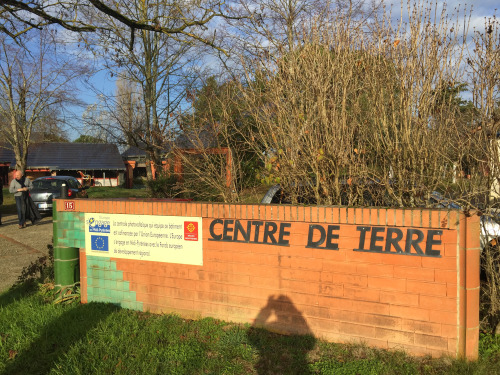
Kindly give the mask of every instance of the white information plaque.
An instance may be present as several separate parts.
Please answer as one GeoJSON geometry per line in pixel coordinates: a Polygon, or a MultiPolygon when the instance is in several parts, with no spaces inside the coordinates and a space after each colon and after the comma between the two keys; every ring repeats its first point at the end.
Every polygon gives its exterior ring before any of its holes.
{"type": "Polygon", "coordinates": [[[161,216],[114,214],[85,213],[85,242],[87,255],[161,262],[196,265],[203,265],[202,236],[202,217],[161,216]]]}

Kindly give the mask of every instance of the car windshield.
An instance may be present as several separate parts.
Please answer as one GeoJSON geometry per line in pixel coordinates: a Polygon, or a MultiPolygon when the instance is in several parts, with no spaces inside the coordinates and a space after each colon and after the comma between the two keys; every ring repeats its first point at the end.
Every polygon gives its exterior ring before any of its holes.
{"type": "Polygon", "coordinates": [[[60,189],[63,183],[67,183],[66,181],[58,179],[43,179],[41,180],[35,180],[33,183],[34,188],[36,189],[49,190],[60,189]]]}

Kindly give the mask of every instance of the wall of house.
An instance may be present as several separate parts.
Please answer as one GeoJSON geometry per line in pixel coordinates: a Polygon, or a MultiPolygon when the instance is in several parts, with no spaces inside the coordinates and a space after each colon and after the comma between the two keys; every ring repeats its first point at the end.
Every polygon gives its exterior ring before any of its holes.
{"type": "Polygon", "coordinates": [[[211,317],[260,326],[282,333],[312,334],[318,338],[339,342],[363,342],[376,347],[402,349],[414,354],[446,355],[477,358],[479,327],[479,220],[477,216],[468,217],[454,211],[258,205],[205,204],[154,200],[58,200],[54,214],[55,258],[65,260],[66,249],[79,249],[82,302],[99,301],[114,303],[126,308],[161,313],[175,312],[187,318],[211,317]]]}

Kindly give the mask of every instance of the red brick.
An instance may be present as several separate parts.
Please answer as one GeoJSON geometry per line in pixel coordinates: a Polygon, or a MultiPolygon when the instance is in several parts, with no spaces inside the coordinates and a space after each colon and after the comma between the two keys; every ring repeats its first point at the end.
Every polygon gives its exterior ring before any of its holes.
{"type": "Polygon", "coordinates": [[[329,260],[325,260],[324,262],[323,260],[323,266],[322,271],[325,272],[333,272],[346,273],[353,274],[357,273],[357,266],[355,263],[351,263],[342,261],[329,260]]]}
{"type": "Polygon", "coordinates": [[[415,320],[407,319],[402,319],[402,323],[401,327],[403,331],[416,332],[414,333],[427,334],[437,336],[441,336],[441,329],[442,325],[438,323],[434,323],[415,320]]]}
{"type": "Polygon", "coordinates": [[[386,217],[387,225],[390,226],[396,226],[396,214],[397,210],[393,209],[387,209],[386,212],[386,217]]]}
{"type": "Polygon", "coordinates": [[[422,227],[426,228],[430,226],[431,215],[431,211],[427,209],[423,209],[422,212],[422,227]]]}
{"type": "Polygon", "coordinates": [[[291,220],[291,206],[286,205],[285,207],[284,205],[284,221],[290,222],[291,220]]]}
{"type": "Polygon", "coordinates": [[[457,298],[459,290],[457,284],[454,284],[448,283],[446,289],[446,296],[452,298],[457,298]]]}
{"type": "MultiPolygon", "coordinates": [[[[376,223],[372,223],[374,224],[372,225],[385,226],[389,224],[387,224],[388,216],[388,209],[384,209],[381,208],[377,209],[372,209],[372,218],[375,217],[376,223]]],[[[372,221],[373,222],[373,218],[372,221]]]]}
{"type": "Polygon", "coordinates": [[[280,282],[280,286],[281,290],[286,290],[292,292],[306,293],[315,294],[319,292],[319,285],[318,283],[298,281],[296,280],[282,279],[280,282]]]}
{"type": "Polygon", "coordinates": [[[439,323],[450,325],[457,324],[457,313],[455,312],[439,311],[433,310],[429,310],[429,321],[439,323]]]}
{"type": "Polygon", "coordinates": [[[402,278],[410,280],[430,281],[434,281],[435,273],[433,269],[429,269],[418,267],[407,267],[401,266],[403,267],[394,267],[394,278],[402,278]]]}
{"type": "Polygon", "coordinates": [[[353,208],[347,208],[347,222],[350,224],[355,224],[355,209],[353,208]]]}
{"type": "Polygon", "coordinates": [[[450,218],[449,215],[449,211],[441,211],[440,214],[440,227],[444,229],[448,229],[450,226],[450,221],[449,223],[450,218]]]}
{"type": "Polygon", "coordinates": [[[360,274],[372,276],[393,277],[394,275],[394,265],[387,265],[381,264],[377,265],[369,264],[355,264],[356,269],[355,273],[360,274]]]}
{"type": "Polygon", "coordinates": [[[343,209],[339,207],[332,207],[332,222],[335,223],[341,223],[340,215],[340,211],[343,209]]]}
{"type": "Polygon", "coordinates": [[[291,268],[300,269],[304,269],[316,271],[321,271],[322,269],[322,263],[321,259],[305,258],[301,258],[291,257],[289,263],[291,268]]]}
{"type": "Polygon", "coordinates": [[[356,224],[359,225],[370,225],[371,223],[372,210],[367,208],[361,208],[360,210],[360,214],[356,216],[356,224]]]}
{"type": "MultiPolygon", "coordinates": [[[[279,248],[279,252],[280,256],[290,256],[300,258],[320,258],[317,256],[313,256],[313,251],[314,249],[309,248],[305,248],[302,246],[291,246],[289,247],[285,247],[279,248]]],[[[259,247],[254,247],[255,250],[265,248],[261,246],[259,247]]],[[[270,250],[277,250],[277,246],[273,246],[270,250]]],[[[320,253],[324,253],[326,251],[324,250],[320,250],[320,253]]]]}
{"type": "Polygon", "coordinates": [[[261,277],[273,277],[275,278],[280,277],[280,273],[282,269],[275,267],[261,265],[258,267],[250,267],[245,273],[249,275],[261,277]]]}
{"type": "MultiPolygon", "coordinates": [[[[393,329],[401,329],[401,318],[397,318],[389,316],[384,315],[370,314],[363,314],[364,318],[363,320],[365,324],[367,324],[378,327],[383,327],[393,329]]],[[[357,315],[362,315],[358,313],[357,315]]]]}
{"type": "Polygon", "coordinates": [[[407,292],[412,293],[423,295],[438,296],[442,297],[446,296],[446,284],[440,283],[421,282],[419,281],[407,280],[406,289],[407,292]]]}
{"type": "Polygon", "coordinates": [[[399,291],[403,292],[406,291],[406,285],[407,281],[403,279],[388,278],[368,276],[368,288],[373,289],[373,288],[381,290],[390,291],[399,291]]]}
{"type": "Polygon", "coordinates": [[[435,272],[435,281],[439,283],[456,284],[457,284],[458,280],[458,276],[456,271],[452,270],[440,270],[435,272]]]}
{"type": "Polygon", "coordinates": [[[348,223],[347,218],[347,208],[342,207],[340,208],[339,209],[339,223],[342,224],[346,224],[348,223]]]}
{"type": "Polygon", "coordinates": [[[466,286],[468,289],[473,288],[478,288],[480,284],[479,276],[480,270],[480,249],[467,249],[465,253],[466,253],[466,286]]]}
{"type": "Polygon", "coordinates": [[[449,324],[441,324],[441,335],[444,337],[453,338],[457,338],[458,336],[458,329],[457,325],[449,324]]]}
{"type": "MultiPolygon", "coordinates": [[[[297,306],[307,305],[316,306],[321,306],[318,296],[318,294],[300,293],[295,293],[293,294],[293,298],[292,300],[296,307],[297,306]]],[[[322,306],[323,307],[330,307],[328,306],[322,306]]]]}
{"type": "Polygon", "coordinates": [[[421,295],[420,300],[419,307],[443,311],[457,311],[457,300],[452,298],[435,297],[431,296],[421,295]]]}
{"type": "Polygon", "coordinates": [[[415,344],[424,346],[428,348],[432,348],[436,349],[447,350],[448,348],[448,339],[442,337],[416,333],[415,336],[415,344]]]}
{"type": "Polygon", "coordinates": [[[453,230],[457,229],[458,228],[459,218],[460,214],[456,211],[450,211],[449,214],[450,224],[449,228],[453,230]]]}
{"type": "Polygon", "coordinates": [[[448,338],[448,351],[452,353],[455,355],[459,352],[458,341],[456,338],[448,338]]]}
{"type": "Polygon", "coordinates": [[[471,290],[466,290],[466,306],[467,310],[466,315],[466,325],[467,329],[479,327],[479,310],[478,306],[480,306],[480,298],[479,287],[471,290]]]}
{"type": "Polygon", "coordinates": [[[327,262],[334,262],[338,263],[345,262],[345,251],[341,250],[337,251],[336,250],[322,249],[310,249],[312,250],[311,255],[312,258],[320,259],[323,261],[323,265],[327,262]]]}
{"type": "Polygon", "coordinates": [[[432,211],[431,212],[431,226],[434,228],[440,228],[440,212],[436,210],[432,211]]]}
{"type": "Polygon", "coordinates": [[[352,305],[352,310],[356,312],[369,312],[374,314],[381,315],[390,316],[390,306],[376,302],[372,302],[364,301],[353,300],[352,305]]]}
{"type": "Polygon", "coordinates": [[[354,217],[353,224],[358,225],[360,225],[363,221],[363,209],[361,208],[354,208],[354,217]]]}
{"type": "Polygon", "coordinates": [[[430,311],[427,309],[423,309],[412,307],[390,305],[390,316],[399,317],[409,319],[424,321],[434,321],[429,319],[430,317],[430,311]]]}
{"type": "Polygon", "coordinates": [[[412,226],[416,228],[421,228],[423,227],[422,222],[422,209],[413,209],[412,212],[412,226]]]}
{"type": "Polygon", "coordinates": [[[402,344],[413,344],[414,340],[415,334],[411,332],[406,332],[377,327],[375,329],[375,334],[377,339],[381,339],[386,340],[390,342],[402,344]]]}
{"type": "Polygon", "coordinates": [[[394,305],[409,306],[418,306],[419,302],[419,294],[414,294],[397,292],[381,291],[380,294],[380,302],[394,305]]]}
{"type": "Polygon", "coordinates": [[[337,273],[331,273],[331,282],[338,285],[341,284],[348,286],[366,287],[367,285],[367,281],[368,277],[364,275],[353,275],[337,273]]]}
{"type": "Polygon", "coordinates": [[[476,360],[478,357],[478,353],[479,333],[479,329],[475,328],[476,329],[468,329],[466,334],[465,349],[465,357],[471,360],[476,360]]]}
{"type": "Polygon", "coordinates": [[[279,289],[282,281],[276,278],[267,278],[257,277],[251,276],[249,285],[253,287],[259,287],[272,288],[279,289]]]}
{"type": "Polygon", "coordinates": [[[280,274],[280,278],[300,281],[313,282],[319,282],[321,273],[318,271],[301,270],[293,269],[281,269],[279,273],[280,274]]]}
{"type": "Polygon", "coordinates": [[[402,209],[399,209],[395,210],[395,226],[404,226],[404,221],[403,214],[404,210],[402,209]]]}
{"type": "Polygon", "coordinates": [[[321,306],[327,307],[331,309],[333,315],[333,311],[340,310],[347,310],[352,311],[353,307],[353,301],[349,299],[343,298],[340,296],[328,295],[318,295],[318,305],[321,306]]]}
{"type": "MultiPolygon", "coordinates": [[[[422,267],[429,268],[434,268],[437,270],[456,270],[457,268],[457,262],[456,258],[452,257],[435,258],[423,257],[422,258],[422,267]]],[[[440,271],[435,271],[438,272],[440,271]]]]}
{"type": "Polygon", "coordinates": [[[399,266],[420,267],[423,257],[415,256],[409,256],[405,255],[380,253],[358,252],[346,252],[346,260],[350,261],[380,264],[383,264],[399,266]]]}
{"type": "Polygon", "coordinates": [[[344,297],[362,301],[380,302],[380,291],[369,289],[352,287],[348,286],[344,286],[344,297]]]}
{"type": "Polygon", "coordinates": [[[312,317],[317,318],[322,318],[326,319],[330,318],[329,309],[325,307],[317,306],[303,305],[305,306],[297,306],[300,312],[301,316],[297,316],[297,318],[302,318],[307,320],[312,317]]]}
{"type": "Polygon", "coordinates": [[[407,227],[414,227],[417,223],[414,224],[413,221],[413,216],[414,210],[410,209],[406,209],[404,210],[403,211],[403,225],[407,227]]]}
{"type": "Polygon", "coordinates": [[[369,338],[375,338],[380,339],[376,332],[379,328],[371,326],[352,323],[342,322],[338,323],[339,328],[339,332],[346,334],[358,336],[369,338]]]}
{"type": "Polygon", "coordinates": [[[358,247],[359,235],[361,233],[357,230],[357,226],[353,225],[340,225],[340,229],[338,232],[340,238],[339,239],[340,242],[345,243],[345,241],[347,241],[352,242],[343,246],[348,249],[353,249],[358,247]]]}
{"type": "MultiPolygon", "coordinates": [[[[319,285],[319,294],[323,296],[336,297],[342,297],[344,296],[343,285],[337,285],[321,283],[319,285]]],[[[305,289],[304,288],[304,292],[309,293],[311,293],[311,290],[305,289]]],[[[349,304],[352,305],[352,303],[349,304]]]]}

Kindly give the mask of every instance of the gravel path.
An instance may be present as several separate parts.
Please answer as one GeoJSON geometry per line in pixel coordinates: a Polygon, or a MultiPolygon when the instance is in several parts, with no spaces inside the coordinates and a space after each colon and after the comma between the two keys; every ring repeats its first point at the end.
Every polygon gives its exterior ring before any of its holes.
{"type": "Polygon", "coordinates": [[[18,229],[17,219],[17,215],[2,214],[2,221],[3,225],[0,226],[0,293],[4,292],[15,283],[21,273],[22,269],[43,255],[48,255],[48,250],[47,245],[52,243],[52,237],[53,229],[51,216],[44,216],[40,222],[33,226],[29,223],[26,229],[18,229]]]}

